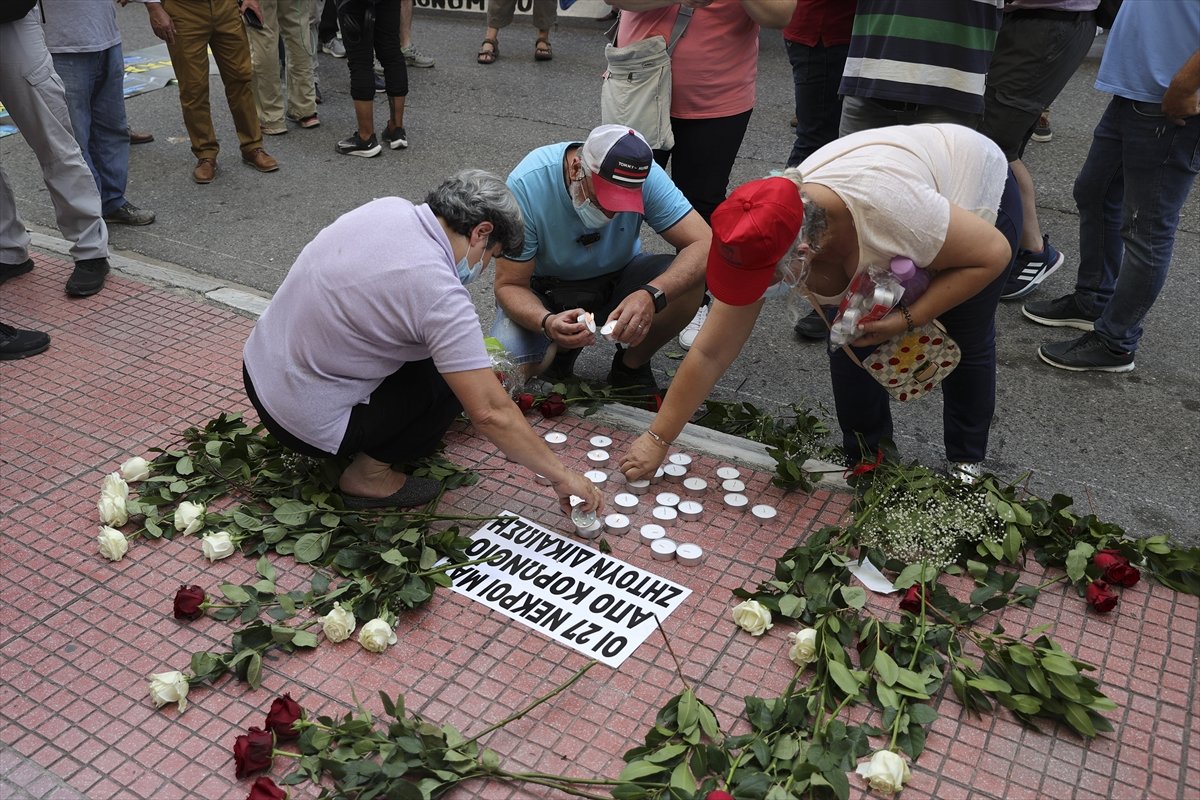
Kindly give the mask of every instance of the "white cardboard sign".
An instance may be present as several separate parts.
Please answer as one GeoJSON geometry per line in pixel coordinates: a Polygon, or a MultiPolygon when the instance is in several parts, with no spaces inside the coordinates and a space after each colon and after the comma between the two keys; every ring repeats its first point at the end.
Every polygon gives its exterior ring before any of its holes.
{"type": "Polygon", "coordinates": [[[496,562],[456,568],[448,572],[453,590],[609,666],[618,668],[657,627],[655,619],[664,620],[692,593],[688,588],[544,528],[508,511],[473,534],[467,553],[470,560],[494,558],[496,562]]]}

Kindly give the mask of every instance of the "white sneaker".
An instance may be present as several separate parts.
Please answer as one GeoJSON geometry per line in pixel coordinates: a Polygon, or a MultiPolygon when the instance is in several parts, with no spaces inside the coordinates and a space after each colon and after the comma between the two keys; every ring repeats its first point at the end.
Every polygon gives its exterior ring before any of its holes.
{"type": "Polygon", "coordinates": [[[702,304],[690,323],[682,330],[678,336],[680,346],[685,350],[689,350],[694,343],[699,333],[707,318],[709,311],[709,304],[702,304]]]}

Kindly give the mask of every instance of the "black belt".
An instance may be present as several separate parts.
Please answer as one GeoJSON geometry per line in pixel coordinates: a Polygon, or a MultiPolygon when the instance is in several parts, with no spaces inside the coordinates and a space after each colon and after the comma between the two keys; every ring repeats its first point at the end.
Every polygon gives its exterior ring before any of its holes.
{"type": "Polygon", "coordinates": [[[918,111],[929,106],[926,104],[922,104],[879,98],[870,98],[871,102],[875,103],[891,111],[897,112],[914,111],[918,111]]]}

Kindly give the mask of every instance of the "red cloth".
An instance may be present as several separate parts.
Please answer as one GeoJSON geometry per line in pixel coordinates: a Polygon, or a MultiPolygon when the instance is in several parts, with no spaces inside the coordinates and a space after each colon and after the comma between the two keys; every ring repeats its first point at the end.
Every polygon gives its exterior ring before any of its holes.
{"type": "Polygon", "coordinates": [[[785,39],[810,47],[848,44],[850,40],[856,4],[855,0],[798,0],[794,13],[783,34],[785,39]]]}

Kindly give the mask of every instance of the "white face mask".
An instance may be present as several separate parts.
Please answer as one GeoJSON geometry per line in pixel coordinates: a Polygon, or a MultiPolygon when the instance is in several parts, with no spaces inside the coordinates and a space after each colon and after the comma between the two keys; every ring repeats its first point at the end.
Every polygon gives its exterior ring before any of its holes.
{"type": "Polygon", "coordinates": [[[576,212],[582,224],[587,228],[593,230],[600,230],[612,221],[608,216],[587,197],[583,188],[583,181],[582,177],[572,182],[571,193],[572,201],[576,212]]]}

